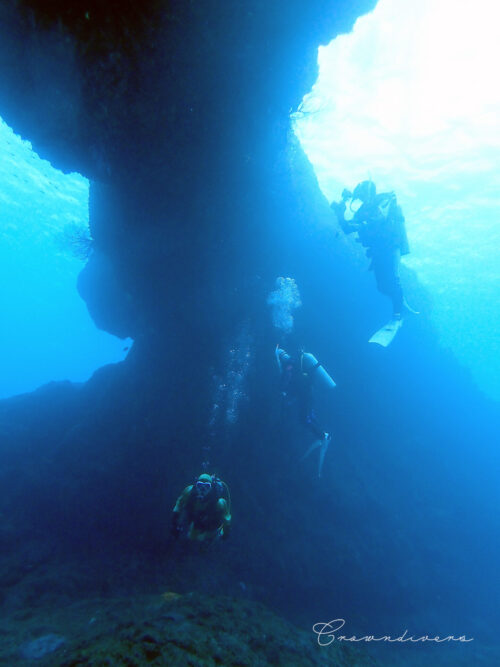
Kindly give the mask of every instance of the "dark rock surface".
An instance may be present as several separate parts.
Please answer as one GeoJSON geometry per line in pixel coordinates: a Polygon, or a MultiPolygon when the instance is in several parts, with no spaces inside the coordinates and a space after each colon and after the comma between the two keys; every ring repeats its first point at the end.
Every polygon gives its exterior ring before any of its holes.
{"type": "Polygon", "coordinates": [[[317,46],[350,26],[357,15],[371,6],[369,0],[346,2],[319,0],[310,3],[189,1],[112,2],[93,0],[70,3],[26,0],[1,4],[0,25],[2,31],[0,101],[1,115],[47,159],[64,170],[77,170],[92,179],[90,221],[96,252],[81,277],[80,289],[97,323],[117,335],[146,336],[151,328],[163,332],[174,320],[177,336],[190,336],[194,327],[209,337],[210,324],[221,320],[218,308],[226,308],[236,289],[261,270],[269,242],[270,221],[296,215],[290,196],[289,174],[283,173],[289,133],[289,115],[315,80],[317,46]]]}
{"type": "MultiPolygon", "coordinates": [[[[498,411],[474,388],[468,375],[439,344],[425,317],[432,304],[415,284],[423,316],[408,322],[389,351],[368,349],[366,338],[384,321],[384,302],[344,240],[313,226],[330,214],[310,168],[290,134],[289,114],[315,80],[317,46],[348,27],[371,2],[296,1],[288,2],[38,2],[3,2],[0,8],[0,115],[55,166],[91,177],[90,219],[95,251],[80,277],[79,289],[97,325],[120,336],[136,339],[126,362],[100,369],[86,385],[54,384],[0,404],[0,477],[2,488],[0,540],[4,546],[4,607],[9,613],[25,601],[30,562],[35,562],[40,589],[53,585],[43,579],[44,543],[67,552],[69,562],[101,557],[101,572],[85,580],[88,591],[105,584],[111,591],[124,585],[115,572],[140,553],[146,571],[138,589],[147,589],[159,569],[175,574],[177,589],[230,593],[241,581],[257,599],[267,601],[308,622],[330,614],[356,615],[373,633],[394,608],[403,616],[456,605],[456,619],[465,625],[477,592],[494,573],[470,545],[481,544],[485,555],[497,548],[496,519],[491,508],[498,458],[491,447],[498,423],[498,411]],[[277,275],[295,276],[305,301],[297,326],[303,341],[331,370],[339,389],[327,416],[334,437],[322,485],[315,481],[314,461],[297,464],[305,446],[298,436],[285,437],[280,423],[273,355],[276,334],[271,328],[264,300],[277,275]],[[178,493],[199,471],[205,442],[211,442],[211,461],[233,491],[234,532],[225,547],[202,555],[186,553],[168,541],[168,514],[178,493]],[[237,424],[208,437],[215,375],[224,376],[228,351],[244,329],[249,333],[252,363],[246,386],[247,399],[237,424]],[[454,442],[455,459],[441,456],[442,442],[454,442]],[[480,422],[482,448],[472,449],[480,422]],[[12,568],[13,560],[27,563],[28,570],[12,568]],[[474,563],[474,580],[466,577],[474,563]]],[[[58,594],[71,596],[75,590],[65,579],[58,594]]]]}
{"type": "Polygon", "coordinates": [[[264,667],[268,665],[307,667],[326,665],[330,667],[358,667],[377,664],[357,650],[337,645],[319,648],[314,634],[294,627],[257,603],[235,598],[209,597],[191,593],[181,596],[169,590],[162,594],[137,597],[83,600],[64,607],[40,610],[36,608],[17,616],[12,623],[2,623],[0,634],[8,634],[8,640],[0,642],[0,661],[4,664],[54,666],[67,667],[81,665],[168,665],[172,667],[200,667],[220,665],[246,667],[264,667]],[[44,628],[57,630],[43,635],[44,628]]]}

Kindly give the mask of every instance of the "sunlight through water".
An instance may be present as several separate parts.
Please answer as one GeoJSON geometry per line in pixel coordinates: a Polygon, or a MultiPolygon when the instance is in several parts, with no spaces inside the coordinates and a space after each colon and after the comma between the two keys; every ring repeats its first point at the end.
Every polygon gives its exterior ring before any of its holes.
{"type": "Polygon", "coordinates": [[[87,258],[75,256],[68,242],[68,230],[79,230],[88,236],[88,180],[77,174],[65,175],[37,156],[28,142],[21,140],[0,118],[0,300],[1,316],[0,339],[0,398],[33,390],[41,385],[54,380],[85,381],[101,365],[122,360],[131,341],[122,341],[96,328],[76,287],[77,277],[87,258]]]}
{"type": "Polygon", "coordinates": [[[429,290],[434,305],[430,316],[444,346],[451,349],[462,364],[469,368],[479,386],[491,396],[500,400],[500,257],[500,89],[497,70],[500,57],[498,26],[500,6],[492,0],[452,2],[448,0],[380,0],[373,12],[358,19],[351,34],[341,36],[319,51],[319,78],[311,93],[304,99],[302,108],[306,113],[298,116],[294,128],[317,174],[319,184],[329,202],[339,198],[343,187],[351,188],[371,175],[379,191],[394,189],[405,214],[411,252],[402,262],[415,270],[421,283],[429,290]]]}

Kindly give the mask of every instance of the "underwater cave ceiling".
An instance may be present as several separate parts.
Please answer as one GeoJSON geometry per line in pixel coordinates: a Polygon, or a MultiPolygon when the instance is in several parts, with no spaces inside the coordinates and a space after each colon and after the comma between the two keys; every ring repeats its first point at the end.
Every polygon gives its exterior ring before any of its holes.
{"type": "Polygon", "coordinates": [[[317,76],[317,46],[350,29],[356,17],[374,6],[374,1],[295,0],[291,2],[200,0],[196,2],[83,0],[77,1],[11,0],[0,7],[0,115],[44,158],[63,171],[77,171],[91,179],[90,226],[95,242],[95,253],[81,277],[79,288],[98,326],[120,336],[138,337],[145,328],[157,326],[159,312],[175,306],[157,295],[172,282],[199,302],[198,285],[209,280],[218,289],[234,280],[247,269],[255,273],[254,257],[248,255],[248,267],[230,268],[233,243],[242,244],[241,229],[252,227],[252,239],[258,238],[266,222],[282,204],[275,192],[285,190],[283,183],[273,184],[274,171],[287,147],[290,110],[296,107],[317,76]]]}
{"type": "Polygon", "coordinates": [[[13,0],[1,4],[0,22],[2,36],[0,106],[3,119],[32,144],[37,152],[62,171],[78,171],[91,179],[148,183],[156,176],[172,197],[191,196],[206,180],[207,172],[247,163],[255,144],[269,143],[271,129],[283,128],[277,142],[285,140],[289,110],[296,107],[317,76],[317,47],[333,38],[338,31],[350,29],[357,16],[376,4],[367,0],[352,2],[329,0],[282,2],[259,2],[206,0],[174,2],[155,0],[141,2],[100,0],[64,2],[41,0],[13,0]]]}

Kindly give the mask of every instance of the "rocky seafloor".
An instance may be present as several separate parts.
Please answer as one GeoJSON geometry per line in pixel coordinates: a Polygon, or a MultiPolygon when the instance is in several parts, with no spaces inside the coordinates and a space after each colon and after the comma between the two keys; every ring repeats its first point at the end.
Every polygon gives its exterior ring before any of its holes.
{"type": "MultiPolygon", "coordinates": [[[[497,614],[491,583],[497,579],[498,519],[494,510],[498,484],[497,411],[473,386],[468,375],[439,343],[427,320],[428,302],[415,280],[411,291],[422,316],[408,322],[389,351],[368,349],[367,338],[383,321],[385,304],[378,299],[371,279],[332,224],[331,213],[309,165],[291,137],[290,109],[296,109],[317,78],[317,47],[351,28],[356,18],[373,6],[372,0],[293,0],[286,3],[146,0],[142,2],[6,0],[0,4],[0,110],[2,117],[56,167],[90,177],[89,222],[94,248],[77,286],[96,324],[107,332],[136,341],[125,363],[100,369],[83,387],[61,382],[0,403],[0,663],[5,664],[214,664],[337,664],[362,661],[356,654],[317,648],[311,624],[341,612],[368,632],[389,631],[423,618],[423,631],[477,632],[497,614]],[[330,370],[339,386],[328,418],[336,440],[325,462],[325,483],[317,483],[313,459],[298,465],[305,445],[281,434],[274,353],[276,334],[269,321],[266,296],[278,275],[295,277],[305,304],[297,327],[304,342],[330,370]],[[210,438],[215,469],[230,485],[235,508],[233,534],[221,553],[186,558],[167,544],[169,514],[179,492],[199,471],[203,446],[210,438]],[[227,351],[235,349],[246,331],[252,362],[239,421],[212,437],[209,426],[215,377],[225,378],[227,351]],[[287,615],[305,614],[304,635],[247,599],[228,602],[242,578],[252,597],[287,615]],[[54,553],[57,546],[95,559],[90,573],[54,553]],[[110,550],[119,550],[125,574],[110,581],[109,570],[122,570],[110,550]],[[167,590],[184,595],[162,599],[167,590]],[[135,557],[141,566],[126,570],[135,557]]],[[[435,651],[427,664],[438,665],[435,651]]],[[[451,653],[439,647],[442,661],[451,653]]]]}
{"type": "Polygon", "coordinates": [[[146,665],[197,666],[208,665],[255,666],[276,665],[304,667],[318,665],[340,666],[371,665],[376,664],[356,650],[340,646],[318,647],[313,633],[297,628],[258,603],[243,599],[205,596],[194,593],[181,595],[169,590],[157,594],[129,597],[91,598],[56,607],[34,607],[19,610],[0,623],[0,664],[53,666],[102,665],[146,665]]]}

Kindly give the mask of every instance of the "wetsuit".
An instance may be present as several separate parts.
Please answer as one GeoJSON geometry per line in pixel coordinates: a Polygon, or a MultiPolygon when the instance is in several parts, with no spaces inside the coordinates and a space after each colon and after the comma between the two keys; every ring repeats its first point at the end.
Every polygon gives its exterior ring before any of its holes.
{"type": "Polygon", "coordinates": [[[394,193],[382,193],[375,196],[370,202],[362,203],[350,221],[346,221],[344,216],[346,208],[345,202],[333,202],[332,207],[338,218],[343,231],[347,234],[357,232],[359,241],[366,249],[366,254],[371,260],[369,269],[374,272],[378,290],[392,300],[394,315],[401,315],[404,303],[404,298],[399,273],[400,257],[409,253],[409,249],[405,226],[405,221],[401,208],[397,203],[394,193]]]}
{"type": "Polygon", "coordinates": [[[187,528],[187,537],[192,540],[203,540],[221,537],[227,537],[231,521],[231,516],[226,499],[218,495],[215,483],[206,498],[199,498],[193,485],[187,486],[177,500],[173,510],[172,524],[175,532],[184,524],[187,528]]]}
{"type": "Polygon", "coordinates": [[[299,359],[290,359],[283,362],[281,379],[282,383],[282,391],[285,405],[289,407],[294,407],[297,411],[300,422],[310,429],[317,439],[322,439],[324,435],[324,431],[318,424],[315,412],[312,406],[313,400],[312,386],[314,377],[315,367],[306,370],[304,367],[303,356],[299,359]]]}

